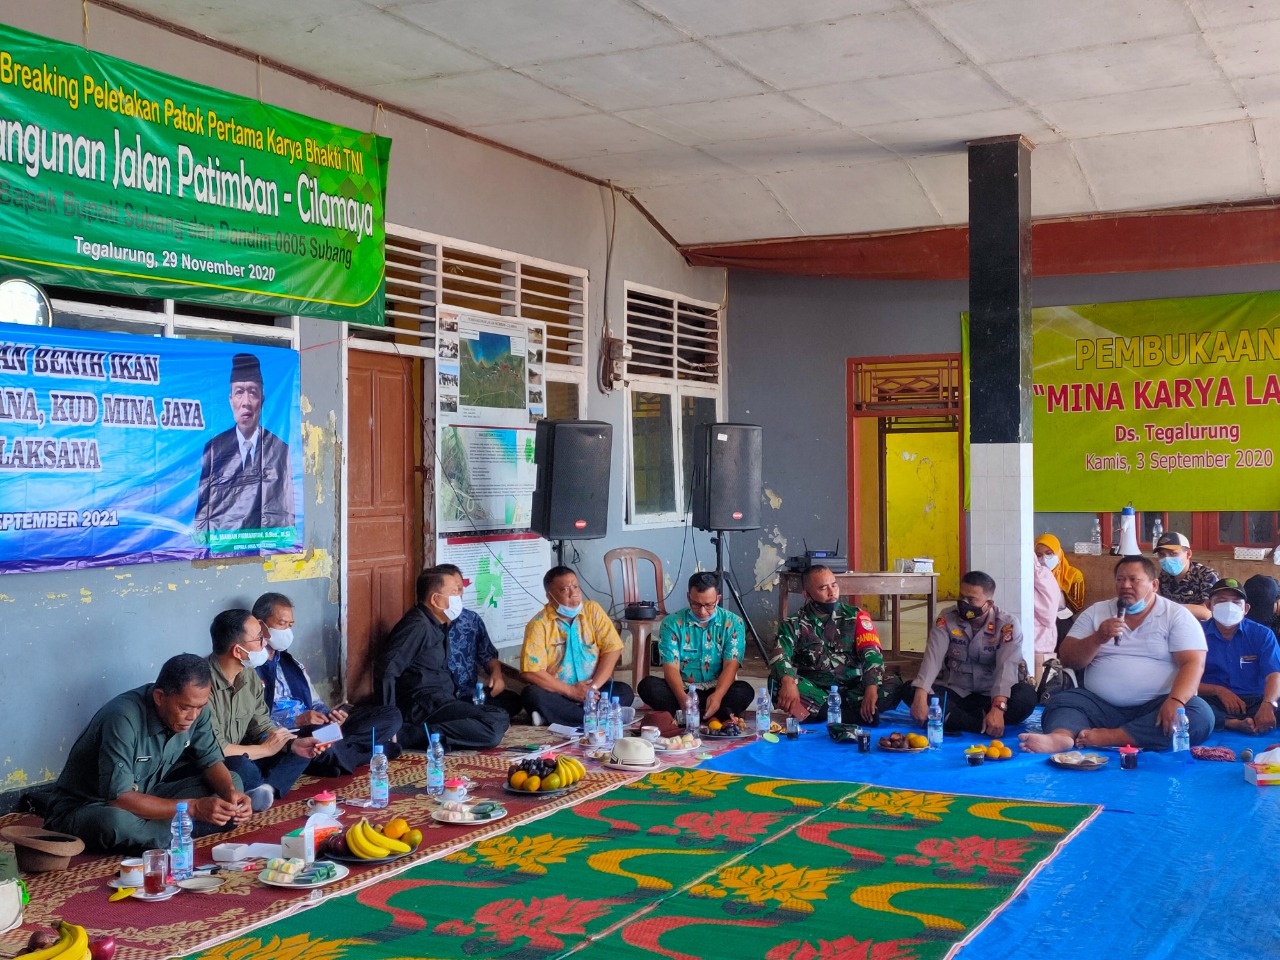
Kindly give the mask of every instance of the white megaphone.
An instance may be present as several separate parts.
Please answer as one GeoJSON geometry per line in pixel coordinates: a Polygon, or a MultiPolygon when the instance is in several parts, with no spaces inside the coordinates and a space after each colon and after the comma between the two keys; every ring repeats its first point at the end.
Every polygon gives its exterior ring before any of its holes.
{"type": "Polygon", "coordinates": [[[1136,534],[1136,514],[1131,504],[1122,508],[1120,520],[1119,555],[1127,557],[1142,555],[1138,544],[1136,534]]]}

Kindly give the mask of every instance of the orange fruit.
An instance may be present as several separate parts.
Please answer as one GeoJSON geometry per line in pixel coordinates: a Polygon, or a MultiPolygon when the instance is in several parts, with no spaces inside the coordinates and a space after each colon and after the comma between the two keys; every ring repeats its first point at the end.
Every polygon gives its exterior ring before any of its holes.
{"type": "Polygon", "coordinates": [[[410,829],[409,825],[404,818],[398,817],[390,821],[381,831],[385,836],[391,839],[401,839],[410,829]]]}
{"type": "Polygon", "coordinates": [[[509,785],[513,788],[521,790],[522,786],[529,777],[528,773],[522,769],[516,768],[511,773],[509,777],[509,785]]]}
{"type": "Polygon", "coordinates": [[[537,776],[529,776],[524,782],[522,789],[529,792],[537,792],[540,788],[542,780],[537,776]]]}
{"type": "Polygon", "coordinates": [[[988,759],[998,759],[1001,755],[1001,748],[994,745],[986,747],[985,754],[988,759]]]}
{"type": "Polygon", "coordinates": [[[1012,757],[1012,752],[1010,748],[1001,746],[1000,751],[1000,759],[1007,759],[1012,757]]]}
{"type": "Polygon", "coordinates": [[[990,742],[990,746],[1003,749],[1004,745],[1000,739],[994,739],[990,742]]]}
{"type": "Polygon", "coordinates": [[[402,838],[403,842],[410,846],[411,849],[415,849],[422,843],[423,835],[421,831],[415,828],[408,831],[402,838]]]}
{"type": "Polygon", "coordinates": [[[716,719],[712,719],[708,724],[708,730],[713,732],[721,730],[723,725],[722,722],[716,719]]]}

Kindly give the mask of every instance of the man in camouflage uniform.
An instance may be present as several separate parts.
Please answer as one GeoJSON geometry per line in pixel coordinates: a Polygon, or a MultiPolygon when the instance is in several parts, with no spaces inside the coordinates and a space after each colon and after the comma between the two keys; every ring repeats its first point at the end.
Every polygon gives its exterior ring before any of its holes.
{"type": "Polygon", "coordinates": [[[846,722],[877,726],[880,714],[897,704],[899,683],[896,679],[886,684],[881,644],[870,615],[853,605],[839,603],[840,589],[834,573],[823,565],[813,565],[801,577],[806,602],[799,612],[782,623],[769,658],[771,687],[778,707],[803,722],[825,720],[829,686],[837,685],[842,701],[842,719],[846,722]]]}

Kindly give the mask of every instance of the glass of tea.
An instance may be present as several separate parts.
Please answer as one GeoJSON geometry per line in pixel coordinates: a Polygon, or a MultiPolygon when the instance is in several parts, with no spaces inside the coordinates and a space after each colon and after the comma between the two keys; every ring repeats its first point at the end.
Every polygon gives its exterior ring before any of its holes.
{"type": "Polygon", "coordinates": [[[168,864],[168,851],[163,849],[151,849],[144,852],[143,859],[143,880],[144,892],[148,895],[157,895],[163,893],[167,887],[168,864]]]}

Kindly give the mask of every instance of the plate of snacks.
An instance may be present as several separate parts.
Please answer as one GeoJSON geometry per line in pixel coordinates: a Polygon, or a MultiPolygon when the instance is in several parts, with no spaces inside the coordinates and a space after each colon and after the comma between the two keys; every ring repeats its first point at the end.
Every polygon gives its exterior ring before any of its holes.
{"type": "Polygon", "coordinates": [[[886,736],[880,737],[877,742],[878,748],[889,752],[910,753],[917,753],[928,749],[928,739],[921,734],[913,733],[904,734],[896,731],[886,736]]]}

